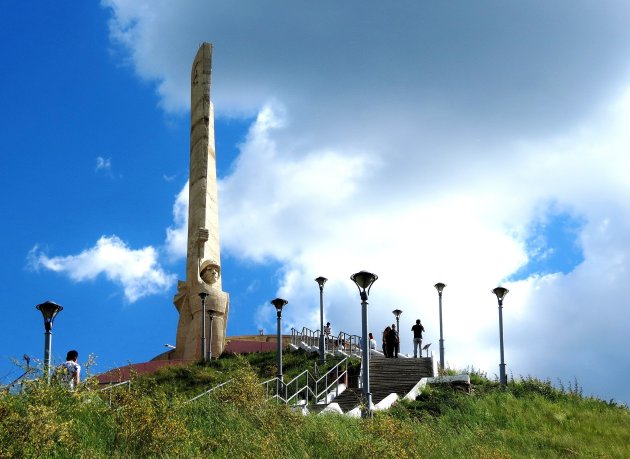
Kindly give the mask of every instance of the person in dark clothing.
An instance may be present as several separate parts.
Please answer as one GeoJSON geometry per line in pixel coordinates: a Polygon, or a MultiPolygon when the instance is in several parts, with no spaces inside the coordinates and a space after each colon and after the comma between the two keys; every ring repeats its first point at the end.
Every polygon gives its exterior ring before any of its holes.
{"type": "Polygon", "coordinates": [[[396,326],[393,324],[391,327],[387,335],[387,339],[388,357],[398,358],[397,351],[398,334],[396,330],[396,326]]]}
{"type": "Polygon", "coordinates": [[[398,358],[399,347],[400,345],[399,334],[395,324],[392,324],[390,333],[394,336],[391,337],[391,356],[395,358],[398,358]]]}
{"type": "Polygon", "coordinates": [[[388,334],[389,334],[391,330],[389,326],[387,326],[383,333],[382,343],[383,353],[385,357],[390,357],[388,345],[388,334]]]}
{"type": "Polygon", "coordinates": [[[421,323],[420,319],[416,319],[416,325],[412,326],[411,330],[414,334],[413,340],[414,350],[414,358],[418,358],[418,350],[421,358],[422,356],[422,334],[425,330],[421,323]]]}

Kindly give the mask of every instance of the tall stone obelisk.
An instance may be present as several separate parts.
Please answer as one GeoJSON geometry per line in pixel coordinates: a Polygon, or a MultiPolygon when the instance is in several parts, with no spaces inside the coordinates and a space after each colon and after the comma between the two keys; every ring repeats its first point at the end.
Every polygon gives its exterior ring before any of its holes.
{"type": "Polygon", "coordinates": [[[202,323],[206,324],[205,334],[213,356],[217,357],[223,352],[229,304],[229,295],[222,291],[220,269],[220,252],[216,160],[214,136],[214,117],[213,106],[210,100],[211,80],[212,44],[204,43],[200,46],[193,63],[191,77],[191,114],[188,230],[186,280],[178,282],[178,292],[175,296],[174,303],[180,315],[177,330],[176,349],[170,353],[169,359],[196,360],[202,358],[202,323]],[[203,320],[202,303],[199,293],[207,294],[205,302],[207,311],[213,311],[213,320],[203,320]],[[212,322],[212,333],[208,327],[212,322]]]}

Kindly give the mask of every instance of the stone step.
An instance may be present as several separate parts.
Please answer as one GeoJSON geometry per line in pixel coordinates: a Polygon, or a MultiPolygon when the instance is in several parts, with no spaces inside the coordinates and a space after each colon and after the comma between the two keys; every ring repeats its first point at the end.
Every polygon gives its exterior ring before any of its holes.
{"type": "MultiPolygon", "coordinates": [[[[370,363],[370,391],[372,395],[372,401],[375,405],[392,393],[404,396],[424,377],[434,377],[431,358],[406,359],[402,358],[371,358],[370,363]]],[[[333,401],[339,404],[341,409],[346,412],[358,406],[362,400],[362,393],[360,388],[349,388],[333,401]]],[[[320,412],[326,405],[319,405],[316,409],[320,412]]]]}
{"type": "Polygon", "coordinates": [[[349,411],[353,409],[361,403],[361,393],[360,389],[350,388],[344,391],[341,395],[333,400],[333,402],[338,403],[343,412],[349,411]]]}
{"type": "Polygon", "coordinates": [[[308,410],[310,414],[317,414],[322,411],[322,410],[328,406],[327,404],[318,404],[314,405],[310,405],[308,406],[308,410]]]}

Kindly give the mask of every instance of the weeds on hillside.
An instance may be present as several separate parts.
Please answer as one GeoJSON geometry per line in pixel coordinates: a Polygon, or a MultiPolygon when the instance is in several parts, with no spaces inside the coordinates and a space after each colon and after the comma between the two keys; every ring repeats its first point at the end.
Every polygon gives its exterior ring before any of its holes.
{"type": "MultiPolygon", "coordinates": [[[[630,414],[626,408],[582,396],[576,381],[562,388],[531,377],[510,380],[506,390],[480,372],[470,372],[475,389],[471,394],[440,386],[430,386],[419,400],[399,403],[386,412],[377,412],[372,419],[354,419],[336,415],[303,416],[280,404],[265,402],[260,381],[269,370],[270,356],[257,355],[255,361],[239,357],[223,358],[208,364],[169,368],[155,375],[136,378],[130,386],[119,386],[103,393],[88,385],[73,393],[53,384],[49,387],[42,379],[27,385],[21,395],[0,394],[0,457],[91,457],[95,458],[142,457],[302,457],[341,458],[350,457],[409,458],[424,457],[435,458],[467,456],[488,458],[589,456],[596,457],[630,457],[630,414]],[[196,392],[203,386],[229,379],[235,381],[192,403],[186,403],[192,390],[196,392]]],[[[290,358],[312,365],[308,357],[297,355],[290,358]]],[[[297,374],[304,369],[297,364],[291,370],[297,374]]]]}

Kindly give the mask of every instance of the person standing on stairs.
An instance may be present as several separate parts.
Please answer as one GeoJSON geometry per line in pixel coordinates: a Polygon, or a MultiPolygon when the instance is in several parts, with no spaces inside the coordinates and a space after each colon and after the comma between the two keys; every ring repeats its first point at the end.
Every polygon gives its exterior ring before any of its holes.
{"type": "Polygon", "coordinates": [[[374,334],[370,332],[369,335],[369,345],[370,349],[372,349],[376,350],[377,348],[377,343],[373,335],[374,334]]]}
{"type": "Polygon", "coordinates": [[[388,335],[388,339],[389,355],[394,358],[398,358],[399,340],[398,332],[395,324],[392,324],[390,332],[388,335]]]}
{"type": "Polygon", "coordinates": [[[411,330],[414,334],[413,340],[414,350],[414,358],[418,358],[418,350],[420,354],[420,359],[422,356],[422,334],[425,330],[421,323],[420,319],[416,319],[416,325],[412,326],[411,330]]]}
{"type": "Polygon", "coordinates": [[[388,358],[389,356],[390,358],[388,343],[388,334],[389,334],[391,330],[389,326],[387,326],[383,332],[382,342],[382,346],[384,357],[388,358]]]}
{"type": "Polygon", "coordinates": [[[325,342],[325,349],[328,349],[328,341],[329,343],[331,332],[332,334],[330,322],[327,322],[323,330],[325,342]]]}

